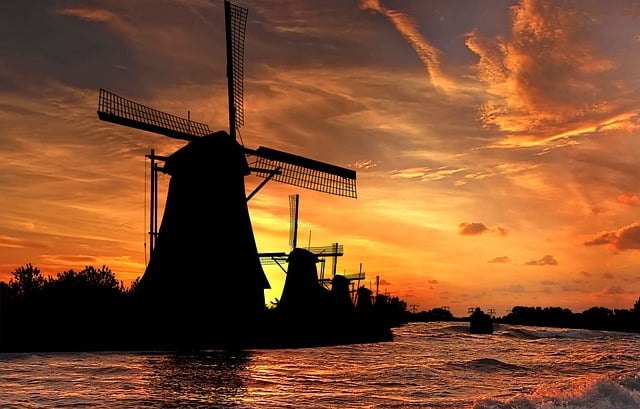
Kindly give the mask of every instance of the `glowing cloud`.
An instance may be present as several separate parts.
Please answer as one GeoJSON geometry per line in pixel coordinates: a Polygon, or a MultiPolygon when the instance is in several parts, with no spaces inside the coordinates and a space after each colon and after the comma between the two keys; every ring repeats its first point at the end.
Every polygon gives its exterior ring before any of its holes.
{"type": "Polygon", "coordinates": [[[640,197],[637,195],[623,195],[625,194],[618,196],[617,200],[621,203],[634,206],[640,206],[640,197]]]}
{"type": "Polygon", "coordinates": [[[592,239],[585,242],[584,245],[588,246],[599,245],[609,245],[614,250],[620,250],[620,251],[636,249],[640,249],[640,223],[637,222],[614,231],[604,232],[599,233],[592,239]]]}
{"type": "MultiPolygon", "coordinates": [[[[605,28],[595,16],[603,10],[589,10],[583,2],[563,3],[540,0],[523,0],[512,8],[511,38],[486,39],[473,30],[467,35],[466,46],[480,57],[477,66],[478,79],[487,85],[489,99],[480,109],[480,120],[488,127],[495,127],[508,134],[504,144],[511,146],[530,146],[538,144],[551,144],[560,140],[613,127],[617,129],[637,129],[638,109],[628,102],[628,91],[623,86],[612,87],[612,83],[623,83],[627,68],[623,60],[613,60],[605,55],[606,47],[598,44],[598,36],[605,28]]],[[[621,35],[621,31],[609,35],[621,35]]]]}

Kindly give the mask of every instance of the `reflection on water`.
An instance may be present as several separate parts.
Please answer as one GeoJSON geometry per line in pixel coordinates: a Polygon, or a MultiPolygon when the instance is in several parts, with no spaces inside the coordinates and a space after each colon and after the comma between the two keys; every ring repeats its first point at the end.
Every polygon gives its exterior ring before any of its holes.
{"type": "Polygon", "coordinates": [[[241,351],[205,351],[166,355],[147,355],[148,372],[150,376],[148,380],[148,396],[154,400],[159,400],[165,402],[182,402],[183,408],[185,403],[190,403],[194,404],[203,403],[217,407],[224,406],[232,406],[243,400],[247,393],[247,389],[245,384],[247,367],[251,357],[251,352],[241,351]]]}

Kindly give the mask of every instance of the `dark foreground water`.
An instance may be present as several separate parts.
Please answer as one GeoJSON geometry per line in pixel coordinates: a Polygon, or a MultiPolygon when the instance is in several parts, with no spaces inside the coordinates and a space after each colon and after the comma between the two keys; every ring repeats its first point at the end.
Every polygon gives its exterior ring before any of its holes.
{"type": "Polygon", "coordinates": [[[195,354],[129,352],[125,353],[36,353],[0,354],[0,408],[345,408],[511,408],[515,409],[552,408],[640,408],[640,335],[610,332],[532,327],[499,326],[493,335],[469,335],[467,326],[456,323],[413,323],[394,330],[394,342],[309,349],[263,350],[240,352],[207,351],[195,354]]]}

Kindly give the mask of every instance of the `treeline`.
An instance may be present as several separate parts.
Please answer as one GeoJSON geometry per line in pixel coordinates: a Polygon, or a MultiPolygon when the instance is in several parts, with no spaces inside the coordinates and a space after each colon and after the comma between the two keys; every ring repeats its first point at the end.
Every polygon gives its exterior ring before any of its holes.
{"type": "Polygon", "coordinates": [[[435,308],[430,310],[413,313],[409,313],[408,321],[419,322],[444,321],[452,321],[456,319],[448,309],[442,308],[435,308]]]}
{"type": "MultiPolygon", "coordinates": [[[[0,351],[43,351],[127,349],[134,345],[149,346],[149,337],[145,325],[150,319],[141,306],[141,298],[135,294],[139,287],[140,277],[127,288],[106,265],[99,269],[89,266],[80,271],[68,270],[53,276],[44,276],[39,269],[28,264],[14,270],[8,283],[0,282],[0,351]]],[[[399,326],[408,321],[407,303],[397,297],[379,295],[371,298],[376,317],[392,326],[399,326]]],[[[265,311],[270,311],[269,318],[279,309],[277,304],[268,309],[265,304],[265,311]]],[[[169,305],[173,300],[167,299],[169,305]]]]}
{"type": "Polygon", "coordinates": [[[495,319],[495,322],[519,325],[538,326],[616,331],[640,333],[640,297],[631,309],[610,309],[603,307],[592,307],[580,313],[574,313],[569,309],[558,307],[537,307],[515,306],[510,313],[503,317],[495,319]]]}
{"type": "MultiPolygon", "coordinates": [[[[631,309],[610,309],[603,307],[592,307],[580,313],[574,313],[570,309],[558,307],[540,307],[518,306],[512,308],[511,312],[502,317],[494,317],[492,322],[517,325],[583,329],[604,330],[640,333],[640,297],[631,309]]],[[[408,313],[408,321],[420,322],[439,321],[468,321],[470,317],[454,317],[449,310],[442,308],[433,308],[435,309],[413,313],[408,313]]]]}
{"type": "Polygon", "coordinates": [[[57,350],[87,348],[98,348],[113,336],[117,329],[125,325],[133,325],[128,307],[131,302],[130,296],[137,282],[126,288],[122,281],[117,280],[113,272],[105,266],[99,269],[89,266],[80,271],[68,270],[53,276],[43,276],[39,269],[28,264],[15,270],[8,283],[0,282],[0,350],[57,350]]]}

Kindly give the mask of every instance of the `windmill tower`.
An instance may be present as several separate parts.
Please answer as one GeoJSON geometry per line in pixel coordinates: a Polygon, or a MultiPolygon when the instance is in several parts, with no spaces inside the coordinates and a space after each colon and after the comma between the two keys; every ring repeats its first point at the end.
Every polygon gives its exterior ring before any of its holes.
{"type": "Polygon", "coordinates": [[[103,89],[99,91],[98,119],[185,141],[185,145],[169,156],[152,156],[152,160],[164,161],[164,166],[158,168],[170,176],[165,207],[159,230],[149,232],[153,240],[149,262],[138,287],[147,321],[159,331],[207,336],[212,334],[242,332],[256,321],[265,307],[264,290],[269,284],[262,268],[249,214],[247,202],[270,180],[335,195],[356,198],[356,173],[352,170],[262,146],[252,150],[238,142],[235,131],[244,124],[242,82],[244,35],[248,10],[224,0],[226,34],[229,130],[212,132],[207,125],[150,108],[103,89]],[[264,179],[248,196],[245,189],[245,176],[253,174],[264,179]]]}

